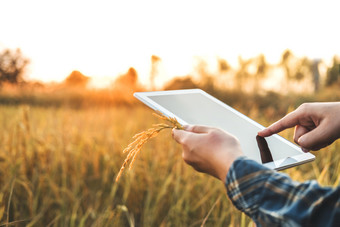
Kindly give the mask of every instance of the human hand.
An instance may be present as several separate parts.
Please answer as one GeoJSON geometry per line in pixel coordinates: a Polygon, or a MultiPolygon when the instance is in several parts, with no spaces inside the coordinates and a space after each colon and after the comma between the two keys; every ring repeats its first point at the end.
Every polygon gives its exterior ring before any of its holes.
{"type": "Polygon", "coordinates": [[[266,137],[276,133],[278,133],[285,129],[290,128],[295,126],[294,141],[301,146],[302,150],[306,152],[310,150],[318,150],[329,145],[339,138],[340,138],[340,102],[329,103],[306,103],[299,106],[296,110],[292,112],[262,131],[258,133],[259,136],[266,137]]]}
{"type": "Polygon", "coordinates": [[[202,126],[188,126],[183,130],[173,129],[172,134],[174,139],[183,146],[183,151],[182,156],[185,162],[193,167],[195,170],[209,174],[219,179],[224,182],[229,169],[234,160],[243,155],[238,139],[225,131],[219,129],[202,126]]]}

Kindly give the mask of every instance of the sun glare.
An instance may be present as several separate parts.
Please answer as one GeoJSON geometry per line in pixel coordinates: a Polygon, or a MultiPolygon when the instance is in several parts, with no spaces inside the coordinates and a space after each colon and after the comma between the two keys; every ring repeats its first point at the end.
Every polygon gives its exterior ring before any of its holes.
{"type": "Polygon", "coordinates": [[[232,2],[218,1],[173,1],[165,3],[158,1],[59,1],[54,3],[36,0],[37,1],[8,1],[2,5],[1,21],[8,21],[3,24],[0,48],[21,48],[24,54],[31,59],[29,78],[45,81],[62,81],[72,70],[79,70],[84,74],[94,78],[93,86],[105,86],[117,76],[127,71],[129,67],[134,67],[138,72],[142,83],[147,84],[149,80],[151,67],[151,56],[156,55],[162,59],[161,74],[158,83],[162,83],[172,77],[192,73],[195,56],[225,58],[230,64],[237,66],[238,55],[248,58],[263,53],[268,61],[278,62],[283,51],[288,48],[298,55],[328,60],[340,50],[338,43],[340,35],[333,23],[337,14],[336,1],[236,1],[232,2]]]}

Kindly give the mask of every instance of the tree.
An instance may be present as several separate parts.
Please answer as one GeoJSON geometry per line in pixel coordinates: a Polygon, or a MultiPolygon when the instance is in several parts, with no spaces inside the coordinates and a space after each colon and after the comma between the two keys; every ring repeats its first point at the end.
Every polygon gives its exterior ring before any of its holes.
{"type": "Polygon", "coordinates": [[[320,78],[319,65],[321,61],[322,60],[316,59],[314,59],[311,65],[311,70],[313,78],[314,88],[314,92],[317,93],[319,91],[320,87],[320,78]]]}
{"type": "Polygon", "coordinates": [[[282,57],[280,65],[284,68],[285,72],[286,84],[287,87],[286,90],[289,90],[289,86],[290,82],[299,83],[305,83],[307,78],[308,81],[310,78],[313,86],[314,93],[317,93],[319,91],[320,83],[320,74],[318,68],[320,62],[321,61],[317,59],[311,60],[306,57],[299,58],[295,56],[288,50],[286,50],[282,55],[282,57]]]}
{"type": "Polygon", "coordinates": [[[217,83],[216,78],[216,76],[212,73],[210,71],[208,67],[209,66],[207,61],[204,59],[199,57],[195,59],[197,60],[197,62],[195,66],[195,70],[197,74],[199,77],[199,86],[203,89],[209,93],[214,93],[214,92],[216,88],[215,84],[217,83]]]}
{"type": "Polygon", "coordinates": [[[116,90],[126,91],[128,93],[132,93],[137,90],[139,89],[138,80],[138,74],[136,70],[132,67],[130,67],[128,71],[124,74],[119,76],[114,82],[113,84],[113,88],[116,90]]]}
{"type": "Polygon", "coordinates": [[[65,79],[64,84],[67,86],[72,87],[85,88],[89,80],[89,77],[86,76],[81,73],[82,72],[76,71],[74,71],[65,79]]]}
{"type": "Polygon", "coordinates": [[[254,77],[255,77],[254,87],[254,91],[255,93],[259,91],[260,89],[260,81],[265,78],[269,67],[267,62],[266,61],[265,56],[262,54],[259,55],[259,56],[254,59],[254,60],[256,64],[256,72],[254,77]]]}
{"type": "Polygon", "coordinates": [[[188,89],[199,88],[199,86],[192,80],[191,76],[188,76],[184,77],[178,77],[173,79],[165,85],[163,89],[166,90],[171,90],[188,89]]]}
{"type": "Polygon", "coordinates": [[[340,80],[340,61],[337,61],[336,57],[333,58],[333,63],[331,67],[327,69],[326,84],[326,86],[330,86],[339,82],[340,80]]]}
{"type": "Polygon", "coordinates": [[[282,55],[281,61],[280,64],[284,69],[285,71],[285,76],[288,84],[288,81],[292,78],[292,74],[290,68],[290,61],[293,56],[292,52],[289,50],[285,50],[283,54],[282,55]]]}
{"type": "Polygon", "coordinates": [[[218,64],[219,70],[220,73],[224,73],[230,70],[231,68],[231,67],[225,59],[220,58],[216,59],[218,60],[218,64]]]}
{"type": "Polygon", "coordinates": [[[318,68],[321,61],[318,59],[311,60],[306,57],[297,60],[294,69],[293,67],[294,72],[292,77],[295,81],[300,82],[304,82],[302,81],[306,78],[310,78],[312,82],[314,93],[318,92],[320,88],[320,77],[319,68],[318,68]]]}
{"type": "Polygon", "coordinates": [[[251,64],[252,60],[253,59],[243,60],[241,56],[239,56],[238,59],[239,63],[239,67],[235,75],[236,85],[236,89],[240,91],[244,91],[244,89],[246,82],[250,76],[250,74],[248,71],[248,66],[251,64]]]}
{"type": "Polygon", "coordinates": [[[19,48],[14,51],[9,49],[5,49],[1,54],[0,52],[0,84],[4,82],[13,83],[11,84],[16,84],[23,81],[23,76],[25,72],[26,66],[28,65],[29,61],[28,59],[23,56],[20,49],[19,48]]]}
{"type": "Polygon", "coordinates": [[[150,77],[151,89],[154,90],[155,90],[155,79],[159,74],[159,67],[162,60],[161,59],[161,58],[155,55],[152,55],[151,58],[151,68],[150,77]]]}

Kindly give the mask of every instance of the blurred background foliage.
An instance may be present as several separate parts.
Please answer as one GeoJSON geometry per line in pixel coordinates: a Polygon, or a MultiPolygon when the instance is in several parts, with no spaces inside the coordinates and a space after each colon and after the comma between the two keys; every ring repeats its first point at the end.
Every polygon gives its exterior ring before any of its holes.
{"type": "Polygon", "coordinates": [[[248,114],[255,109],[261,112],[281,115],[287,112],[288,107],[295,107],[303,102],[314,101],[330,101],[339,99],[340,75],[339,70],[340,60],[336,55],[329,66],[321,59],[310,59],[306,57],[297,57],[289,49],[283,52],[280,62],[276,64],[269,64],[263,54],[246,60],[240,56],[238,60],[238,67],[232,67],[226,59],[216,58],[214,70],[204,58],[198,57],[192,74],[179,76],[164,79],[162,73],[162,58],[155,55],[151,56],[149,81],[140,81],[138,73],[133,67],[129,68],[125,74],[119,75],[105,88],[99,89],[89,88],[88,84],[91,78],[76,70],[70,73],[63,82],[45,84],[38,81],[31,81],[25,77],[29,59],[21,54],[20,49],[15,50],[5,49],[0,54],[0,104],[11,105],[18,105],[25,104],[37,106],[52,106],[56,107],[67,106],[74,108],[97,106],[136,105],[140,104],[133,97],[133,93],[138,91],[186,89],[198,88],[202,89],[226,103],[248,114]],[[161,86],[156,86],[155,80],[162,78],[166,82],[161,86]]]}
{"type": "MultiPolygon", "coordinates": [[[[232,67],[226,59],[216,58],[215,70],[211,70],[211,64],[203,58],[198,57],[192,74],[173,77],[160,87],[156,85],[156,80],[162,77],[162,58],[157,56],[150,56],[150,75],[147,87],[139,78],[138,72],[132,67],[122,74],[117,76],[107,88],[99,89],[89,88],[88,84],[91,78],[76,70],[70,73],[63,82],[46,84],[38,81],[30,81],[27,77],[29,60],[18,50],[4,50],[0,55],[0,126],[0,226],[253,226],[251,220],[234,208],[225,195],[225,190],[222,184],[213,178],[197,173],[183,162],[181,156],[181,147],[169,139],[170,133],[164,133],[146,145],[135,164],[133,170],[124,174],[118,183],[113,182],[125,157],[121,152],[130,142],[133,135],[150,127],[157,120],[152,117],[152,111],[133,98],[133,92],[140,91],[182,89],[200,88],[266,126],[291,111],[303,102],[326,101],[340,101],[339,58],[335,56],[331,64],[327,65],[320,59],[298,58],[290,50],[283,51],[281,61],[277,64],[269,64],[263,54],[250,59],[238,58],[238,67],[232,67]]],[[[322,157],[311,163],[285,170],[294,180],[302,181],[315,178],[321,185],[338,186],[340,169],[339,142],[336,142],[322,153],[322,157]]],[[[293,134],[292,130],[287,130],[281,135],[291,140],[293,134]]]]}

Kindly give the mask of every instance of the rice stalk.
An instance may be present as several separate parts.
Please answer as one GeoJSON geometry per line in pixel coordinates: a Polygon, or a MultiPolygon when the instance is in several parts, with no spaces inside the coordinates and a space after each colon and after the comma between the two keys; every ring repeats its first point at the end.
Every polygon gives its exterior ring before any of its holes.
{"type": "Polygon", "coordinates": [[[121,168],[116,178],[117,183],[119,179],[126,166],[129,165],[129,170],[131,170],[138,154],[141,150],[144,145],[145,144],[152,138],[156,137],[162,130],[167,129],[179,129],[183,130],[183,126],[178,122],[176,118],[164,116],[163,114],[159,113],[153,113],[153,115],[162,120],[166,121],[167,123],[154,124],[153,127],[139,133],[138,133],[131,138],[135,139],[123,150],[123,153],[128,153],[126,158],[123,163],[121,168]]]}
{"type": "Polygon", "coordinates": [[[204,227],[213,209],[215,208],[216,204],[217,204],[219,203],[221,199],[221,195],[220,195],[212,206],[210,210],[209,210],[207,215],[206,216],[203,220],[201,226],[202,227],[204,227]]]}

